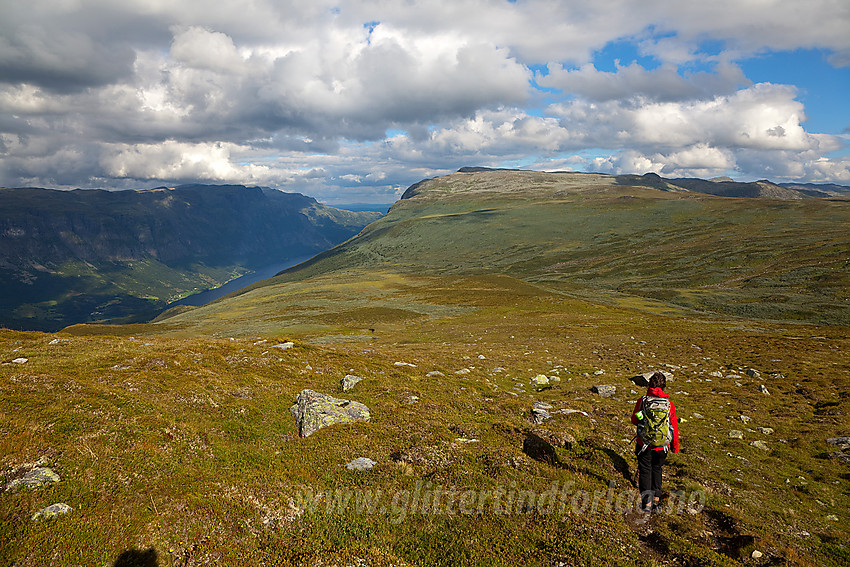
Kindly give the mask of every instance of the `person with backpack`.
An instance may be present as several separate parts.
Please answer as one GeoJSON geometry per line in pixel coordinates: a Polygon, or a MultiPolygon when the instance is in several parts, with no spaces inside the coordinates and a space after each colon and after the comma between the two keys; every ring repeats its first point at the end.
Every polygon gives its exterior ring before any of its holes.
{"type": "Polygon", "coordinates": [[[637,440],[636,451],[639,473],[638,487],[641,494],[641,504],[644,511],[649,512],[658,505],[661,493],[662,479],[662,470],[669,449],[676,454],[679,450],[679,441],[678,420],[675,408],[666,391],[666,376],[661,372],[655,372],[649,379],[646,395],[640,398],[635,405],[631,418],[632,423],[637,425],[637,440]]]}

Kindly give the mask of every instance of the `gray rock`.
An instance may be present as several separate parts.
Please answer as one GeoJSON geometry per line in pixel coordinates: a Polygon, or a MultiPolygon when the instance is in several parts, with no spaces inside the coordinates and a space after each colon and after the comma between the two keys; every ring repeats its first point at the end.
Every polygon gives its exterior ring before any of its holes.
{"type": "Polygon", "coordinates": [[[765,395],[770,395],[770,393],[766,386],[764,384],[760,384],[758,389],[759,389],[760,392],[765,395]]]}
{"type": "Polygon", "coordinates": [[[439,371],[434,370],[436,371],[431,371],[426,374],[426,377],[441,377],[445,376],[445,374],[439,371]]]}
{"type": "Polygon", "coordinates": [[[47,519],[51,519],[61,515],[67,514],[73,510],[70,506],[64,503],[57,503],[46,507],[32,515],[32,521],[38,520],[42,518],[47,519]]]}
{"type": "Polygon", "coordinates": [[[846,464],[850,464],[850,454],[845,453],[841,452],[833,452],[829,454],[830,457],[846,464]]]}
{"type": "Polygon", "coordinates": [[[368,407],[359,402],[335,398],[328,395],[305,389],[300,392],[290,410],[296,421],[296,427],[300,437],[306,437],[325,427],[340,423],[350,423],[358,421],[367,421],[371,418],[368,407]]]}
{"type": "Polygon", "coordinates": [[[597,385],[592,388],[592,391],[598,394],[602,397],[609,397],[613,396],[616,392],[616,387],[612,385],[597,385]]]}
{"type": "Polygon", "coordinates": [[[693,414],[692,412],[692,417],[695,419],[704,419],[704,416],[701,414],[694,412],[693,414]]]}
{"type": "Polygon", "coordinates": [[[37,467],[26,473],[23,477],[15,479],[8,483],[5,490],[12,491],[22,487],[31,488],[35,488],[52,483],[59,482],[60,478],[51,468],[37,467]]]}
{"type": "Polygon", "coordinates": [[[760,372],[754,369],[750,368],[746,369],[746,374],[751,377],[755,378],[759,378],[761,376],[760,372]]]}
{"type": "Polygon", "coordinates": [[[537,409],[549,410],[554,409],[552,405],[546,402],[541,401],[537,401],[533,403],[533,407],[537,409]]]}
{"type": "Polygon", "coordinates": [[[833,445],[841,449],[850,449],[850,437],[844,436],[841,437],[827,438],[826,441],[828,444],[833,445]]]}
{"type": "Polygon", "coordinates": [[[758,431],[763,434],[766,435],[771,435],[774,433],[774,429],[769,427],[757,427],[758,431]]]}
{"type": "Polygon", "coordinates": [[[534,424],[538,425],[544,423],[552,418],[550,412],[544,409],[532,408],[530,421],[534,424]]]}
{"type": "Polygon", "coordinates": [[[296,345],[292,342],[284,342],[286,343],[275,344],[277,345],[272,345],[271,348],[281,349],[282,350],[286,350],[294,347],[296,345]]]}
{"type": "Polygon", "coordinates": [[[372,469],[377,462],[365,457],[358,457],[347,464],[346,467],[349,470],[354,470],[363,471],[372,469]]]}
{"type": "Polygon", "coordinates": [[[343,391],[348,391],[352,389],[356,384],[365,379],[364,377],[348,374],[343,378],[341,382],[343,391]]]}
{"type": "Polygon", "coordinates": [[[770,448],[764,441],[758,440],[750,443],[750,445],[764,451],[770,451],[770,448]]]}
{"type": "MultiPolygon", "coordinates": [[[[637,375],[629,379],[635,384],[640,387],[648,387],[649,380],[656,370],[650,370],[637,375]]],[[[664,374],[666,378],[667,382],[671,382],[675,380],[672,374],[666,371],[658,370],[664,374]]]]}
{"type": "Polygon", "coordinates": [[[730,430],[728,434],[729,437],[735,439],[743,439],[744,435],[743,431],[737,430],[730,430]]]}

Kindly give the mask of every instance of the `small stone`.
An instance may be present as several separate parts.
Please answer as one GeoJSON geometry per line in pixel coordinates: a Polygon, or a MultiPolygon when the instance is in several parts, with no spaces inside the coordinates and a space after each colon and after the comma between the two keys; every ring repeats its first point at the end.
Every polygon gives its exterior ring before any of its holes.
{"type": "Polygon", "coordinates": [[[466,375],[470,374],[471,370],[468,368],[463,368],[459,370],[454,372],[454,374],[459,375],[466,375]]]}
{"type": "Polygon", "coordinates": [[[762,557],[763,555],[763,553],[757,550],[754,550],[751,555],[752,558],[754,559],[758,559],[762,557]]]}
{"type": "Polygon", "coordinates": [[[831,514],[826,516],[826,519],[834,522],[838,522],[839,520],[839,519],[836,514],[835,516],[831,514]]]}
{"type": "Polygon", "coordinates": [[[352,389],[356,384],[365,379],[364,377],[348,374],[343,378],[341,382],[343,391],[348,391],[352,389]]]}
{"type": "Polygon", "coordinates": [[[294,342],[289,341],[291,342],[287,342],[274,345],[273,344],[271,348],[276,348],[282,350],[286,350],[294,347],[295,346],[294,342]]]}
{"type": "Polygon", "coordinates": [[[767,387],[763,384],[762,384],[760,385],[759,386],[759,390],[762,394],[766,395],[770,395],[770,393],[767,387]]]}
{"type": "Polygon", "coordinates": [[[5,490],[12,491],[20,487],[35,488],[51,483],[59,482],[60,478],[54,471],[49,468],[34,468],[27,473],[22,478],[15,479],[8,483],[5,490]]]}
{"type": "Polygon", "coordinates": [[[692,418],[697,419],[704,419],[704,416],[701,414],[695,412],[693,413],[692,414],[692,418]]]}
{"type": "Polygon", "coordinates": [[[556,376],[549,376],[548,379],[551,385],[552,384],[560,383],[561,380],[560,377],[556,376]]]}
{"type": "Polygon", "coordinates": [[[746,374],[751,377],[755,378],[759,378],[761,376],[760,372],[754,369],[750,368],[746,369],[746,374]]]}
{"type": "Polygon", "coordinates": [[[759,427],[757,428],[759,432],[765,435],[771,435],[774,433],[774,429],[769,427],[759,427]]]}
{"type": "Polygon", "coordinates": [[[487,359],[486,358],[484,355],[478,355],[478,359],[483,360],[487,359]]]}
{"type": "Polygon", "coordinates": [[[534,424],[538,425],[544,423],[552,418],[550,412],[544,409],[532,408],[530,421],[534,424]]]}
{"type": "Polygon", "coordinates": [[[722,372],[716,371],[708,373],[708,375],[713,377],[722,378],[723,376],[722,372]]]}
{"type": "Polygon", "coordinates": [[[537,409],[549,410],[554,409],[552,405],[546,402],[541,401],[537,401],[533,403],[533,407],[537,409]]]}
{"type": "Polygon", "coordinates": [[[546,375],[542,374],[538,374],[531,379],[531,382],[537,385],[542,386],[549,384],[549,379],[546,375]]]}
{"type": "Polygon", "coordinates": [[[407,403],[408,405],[412,405],[416,403],[420,400],[419,396],[414,395],[410,395],[407,399],[407,403]]]}
{"type": "Polygon", "coordinates": [[[358,457],[347,464],[346,467],[349,470],[356,470],[360,471],[371,470],[377,462],[365,457],[358,457]]]}
{"type": "Polygon", "coordinates": [[[745,424],[747,424],[751,422],[752,420],[753,419],[748,416],[744,415],[740,415],[740,420],[745,424]]]}
{"type": "Polygon", "coordinates": [[[766,451],[770,451],[770,448],[764,441],[758,440],[750,443],[750,445],[761,450],[766,451]]]}
{"type": "Polygon", "coordinates": [[[737,430],[730,430],[728,434],[729,438],[738,439],[743,439],[744,435],[743,431],[737,430]]]}
{"type": "Polygon", "coordinates": [[[592,391],[596,393],[605,398],[613,396],[616,392],[616,387],[612,385],[597,385],[592,388],[592,391]]]}
{"type": "Polygon", "coordinates": [[[431,371],[426,374],[426,377],[443,377],[446,375],[445,374],[439,371],[435,370],[436,371],[431,371]]]}
{"type": "Polygon", "coordinates": [[[57,338],[56,338],[47,343],[50,345],[55,345],[60,344],[66,342],[70,342],[69,339],[57,338]]]}
{"type": "Polygon", "coordinates": [[[409,367],[414,368],[418,367],[414,364],[405,362],[396,361],[398,362],[394,362],[394,366],[399,367],[409,367]]]}
{"type": "Polygon", "coordinates": [[[28,359],[23,357],[19,357],[12,360],[11,362],[15,364],[24,364],[28,362],[28,359]]]}
{"type": "Polygon", "coordinates": [[[601,375],[605,374],[604,370],[600,370],[602,369],[594,371],[593,375],[601,375]]]}
{"type": "Polygon", "coordinates": [[[64,503],[55,503],[35,513],[32,517],[33,522],[42,518],[47,519],[51,519],[61,515],[69,513],[74,509],[64,503]]]}

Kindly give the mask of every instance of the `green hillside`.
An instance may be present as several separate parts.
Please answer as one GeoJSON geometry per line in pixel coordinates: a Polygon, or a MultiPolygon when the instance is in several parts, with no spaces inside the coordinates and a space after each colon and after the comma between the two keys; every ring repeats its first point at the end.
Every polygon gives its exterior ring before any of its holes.
{"type": "Polygon", "coordinates": [[[376,272],[409,277],[503,274],[574,296],[626,306],[655,305],[754,318],[850,325],[850,200],[837,198],[789,200],[716,197],[682,190],[668,191],[636,185],[643,180],[656,185],[658,177],[504,171],[479,171],[427,180],[412,187],[384,218],[370,225],[357,237],[277,277],[249,287],[231,300],[181,315],[162,324],[220,333],[250,333],[253,328],[286,330],[290,323],[306,324],[317,308],[337,311],[361,295],[369,306],[398,308],[391,299],[378,299],[353,283],[343,304],[297,309],[297,317],[283,306],[303,288],[311,290],[325,282],[338,286],[343,279],[370,281],[376,272]],[[234,315],[233,326],[218,327],[209,317],[234,315]],[[250,312],[249,323],[235,316],[250,312]]]}

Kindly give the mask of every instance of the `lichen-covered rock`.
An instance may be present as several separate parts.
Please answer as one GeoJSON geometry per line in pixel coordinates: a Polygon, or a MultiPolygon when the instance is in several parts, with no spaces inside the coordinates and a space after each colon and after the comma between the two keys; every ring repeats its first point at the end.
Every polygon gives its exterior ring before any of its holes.
{"type": "Polygon", "coordinates": [[[744,435],[743,431],[737,430],[730,430],[728,434],[729,438],[738,439],[743,439],[744,435]]]}
{"type": "Polygon", "coordinates": [[[539,374],[534,377],[531,380],[532,383],[537,386],[544,386],[549,385],[549,378],[545,375],[539,374]]]}
{"type": "Polygon", "coordinates": [[[342,385],[343,391],[348,391],[352,389],[356,384],[365,378],[356,375],[348,374],[342,380],[342,385]]]}
{"type": "Polygon", "coordinates": [[[756,441],[751,442],[750,445],[761,450],[766,451],[770,451],[769,447],[765,442],[760,440],[756,440],[756,441]]]}
{"type": "Polygon", "coordinates": [[[598,394],[603,397],[609,397],[613,396],[616,392],[616,387],[612,385],[597,385],[592,388],[592,391],[598,394]]]}
{"type": "Polygon", "coordinates": [[[328,395],[305,389],[300,392],[296,399],[296,403],[291,408],[291,413],[295,419],[297,431],[301,437],[306,437],[327,426],[343,423],[350,423],[358,421],[367,421],[371,418],[368,407],[359,402],[335,398],[328,395]]]}
{"type": "Polygon", "coordinates": [[[61,515],[69,513],[74,509],[64,503],[57,503],[46,507],[35,513],[32,517],[33,521],[41,519],[51,519],[61,515]]]}
{"type": "Polygon", "coordinates": [[[22,477],[13,480],[7,484],[6,491],[12,491],[21,487],[34,488],[42,486],[50,483],[59,482],[60,478],[52,469],[43,467],[38,467],[32,469],[22,477]]]}
{"type": "Polygon", "coordinates": [[[358,457],[353,460],[346,465],[347,470],[354,470],[363,471],[372,469],[377,462],[365,457],[358,457]]]}

